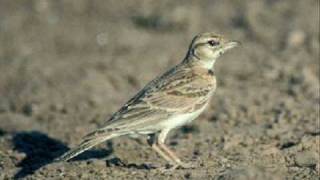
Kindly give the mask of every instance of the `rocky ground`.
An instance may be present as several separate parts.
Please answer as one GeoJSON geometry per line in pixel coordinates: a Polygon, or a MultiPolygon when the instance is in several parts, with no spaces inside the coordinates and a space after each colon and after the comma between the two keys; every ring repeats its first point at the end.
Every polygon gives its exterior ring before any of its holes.
{"type": "Polygon", "coordinates": [[[123,4],[119,1],[8,1],[0,0],[0,179],[187,179],[318,179],[320,171],[319,67],[319,0],[291,1],[252,1],[248,0],[226,1],[127,1],[123,4]],[[116,139],[96,147],[68,163],[51,163],[52,160],[80,142],[82,136],[99,126],[114,112],[149,81],[170,67],[181,61],[193,36],[204,31],[214,31],[242,42],[243,46],[227,54],[217,62],[215,68],[218,79],[218,88],[209,108],[197,121],[172,133],[167,143],[186,161],[192,162],[198,166],[194,169],[180,169],[173,172],[163,173],[156,168],[165,166],[166,162],[148,147],[142,138],[140,143],[126,138],[116,139]]]}

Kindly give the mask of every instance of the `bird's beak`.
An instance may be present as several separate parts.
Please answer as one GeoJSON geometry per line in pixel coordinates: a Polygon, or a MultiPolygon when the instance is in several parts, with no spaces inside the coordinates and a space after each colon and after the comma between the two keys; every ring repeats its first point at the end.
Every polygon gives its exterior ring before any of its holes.
{"type": "Polygon", "coordinates": [[[233,40],[231,41],[226,42],[224,46],[223,47],[224,50],[228,50],[241,45],[242,44],[238,41],[233,40]]]}

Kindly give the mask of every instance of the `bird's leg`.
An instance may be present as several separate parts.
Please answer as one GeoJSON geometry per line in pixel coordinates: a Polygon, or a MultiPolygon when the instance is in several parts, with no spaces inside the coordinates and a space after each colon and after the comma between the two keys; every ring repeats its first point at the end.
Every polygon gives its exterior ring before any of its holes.
{"type": "Polygon", "coordinates": [[[155,135],[151,135],[150,137],[149,135],[148,143],[157,153],[170,163],[172,164],[176,164],[174,160],[163,151],[158,145],[157,138],[156,140],[155,135]]]}
{"type": "Polygon", "coordinates": [[[167,135],[169,131],[170,130],[165,130],[161,131],[161,132],[158,137],[158,142],[157,140],[159,147],[160,147],[166,152],[175,163],[174,169],[178,167],[186,168],[190,168],[195,167],[191,164],[182,162],[174,152],[168,148],[165,144],[165,140],[167,135]]]}
{"type": "Polygon", "coordinates": [[[170,130],[165,130],[161,131],[161,132],[158,137],[158,140],[157,141],[160,147],[174,160],[175,163],[176,161],[176,164],[180,164],[182,162],[173,151],[168,148],[165,144],[165,140],[167,135],[169,131],[170,130]]]}

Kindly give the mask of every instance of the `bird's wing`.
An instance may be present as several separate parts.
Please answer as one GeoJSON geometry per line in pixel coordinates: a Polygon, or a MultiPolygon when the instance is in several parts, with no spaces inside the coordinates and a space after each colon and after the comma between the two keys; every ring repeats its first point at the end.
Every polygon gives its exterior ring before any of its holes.
{"type": "Polygon", "coordinates": [[[129,133],[152,132],[159,131],[161,127],[157,127],[157,122],[166,119],[175,114],[181,114],[191,112],[203,107],[207,103],[208,99],[215,88],[215,79],[207,75],[208,73],[199,71],[189,68],[181,68],[177,67],[169,71],[162,76],[152,81],[117,112],[112,117],[103,128],[98,129],[84,137],[84,141],[77,147],[69,151],[57,159],[55,161],[65,161],[102,142],[109,139],[129,133]]]}
{"type": "Polygon", "coordinates": [[[201,72],[200,73],[193,70],[185,69],[183,70],[187,72],[178,73],[171,77],[166,79],[158,84],[158,88],[154,91],[142,99],[152,107],[161,109],[165,109],[168,111],[185,112],[197,110],[197,105],[207,102],[207,101],[215,87],[215,83],[213,77],[208,77],[207,73],[201,72]]]}
{"type": "Polygon", "coordinates": [[[110,120],[108,120],[102,129],[126,129],[130,127],[134,129],[142,124],[146,126],[147,124],[151,125],[159,121],[167,118],[175,114],[191,112],[200,108],[207,103],[207,101],[215,87],[214,78],[201,74],[203,72],[196,72],[190,68],[180,68],[178,67],[166,73],[162,76],[152,81],[118,111],[114,114],[110,120]]]}

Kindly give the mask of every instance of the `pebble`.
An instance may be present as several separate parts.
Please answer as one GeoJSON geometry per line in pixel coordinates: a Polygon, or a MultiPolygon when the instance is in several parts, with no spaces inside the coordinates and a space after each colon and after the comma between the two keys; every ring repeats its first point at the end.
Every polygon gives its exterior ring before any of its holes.
{"type": "Polygon", "coordinates": [[[106,167],[106,161],[105,160],[95,159],[90,162],[93,166],[98,167],[106,167]]]}
{"type": "Polygon", "coordinates": [[[109,40],[108,34],[106,32],[102,32],[102,33],[97,34],[96,39],[97,43],[99,46],[103,46],[108,44],[109,40]]]}
{"type": "Polygon", "coordinates": [[[288,46],[293,47],[297,47],[303,45],[304,41],[305,43],[306,36],[305,32],[304,32],[301,30],[295,30],[291,32],[290,31],[287,42],[288,44],[288,46]]]}
{"type": "Polygon", "coordinates": [[[303,151],[305,152],[300,152],[296,154],[295,158],[295,162],[298,166],[305,167],[309,167],[316,166],[317,162],[318,159],[319,161],[319,154],[318,156],[315,152],[307,151],[303,151]]]}

